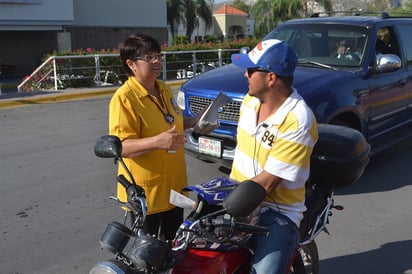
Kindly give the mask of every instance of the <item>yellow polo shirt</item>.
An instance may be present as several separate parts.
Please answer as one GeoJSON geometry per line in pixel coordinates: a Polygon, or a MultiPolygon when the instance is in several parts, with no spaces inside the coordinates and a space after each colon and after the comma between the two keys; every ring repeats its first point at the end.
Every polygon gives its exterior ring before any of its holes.
{"type": "Polygon", "coordinates": [[[317,125],[315,117],[295,88],[292,93],[279,109],[263,123],[256,125],[257,114],[261,104],[257,98],[246,95],[241,106],[241,113],[237,133],[237,145],[231,173],[231,178],[242,181],[252,178],[264,170],[283,179],[279,186],[267,195],[261,207],[270,207],[284,214],[299,226],[303,213],[306,209],[304,204],[305,198],[305,183],[309,176],[310,166],[310,157],[314,146],[318,138],[317,125]]]}
{"type": "MultiPolygon", "coordinates": [[[[117,90],[110,101],[109,110],[109,134],[118,136],[122,140],[129,138],[131,139],[151,137],[159,134],[171,128],[173,126],[165,121],[165,113],[169,113],[174,117],[174,121],[173,125],[176,125],[177,131],[183,133],[184,128],[183,121],[183,115],[174,98],[171,89],[162,81],[158,80],[156,81],[166,109],[160,107],[155,97],[149,95],[148,91],[133,77],[129,77],[127,81],[117,90]]],[[[175,207],[169,203],[170,189],[180,192],[183,187],[187,186],[187,180],[184,149],[183,147],[174,153],[169,153],[165,150],[155,150],[135,158],[124,158],[125,163],[133,175],[137,184],[145,188],[148,207],[148,214],[152,214],[166,211],[175,207]]],[[[118,198],[122,201],[126,201],[126,195],[125,190],[119,183],[117,188],[118,198]]],[[[127,178],[129,177],[120,164],[118,170],[118,174],[122,174],[127,178]]]]}

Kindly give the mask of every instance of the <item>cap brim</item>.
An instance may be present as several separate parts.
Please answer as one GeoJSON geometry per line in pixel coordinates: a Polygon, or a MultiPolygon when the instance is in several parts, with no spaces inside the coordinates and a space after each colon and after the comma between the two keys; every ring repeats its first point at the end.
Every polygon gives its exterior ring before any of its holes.
{"type": "Polygon", "coordinates": [[[249,68],[257,67],[257,65],[251,61],[248,54],[232,54],[231,59],[233,64],[235,64],[235,65],[246,69],[249,68]]]}

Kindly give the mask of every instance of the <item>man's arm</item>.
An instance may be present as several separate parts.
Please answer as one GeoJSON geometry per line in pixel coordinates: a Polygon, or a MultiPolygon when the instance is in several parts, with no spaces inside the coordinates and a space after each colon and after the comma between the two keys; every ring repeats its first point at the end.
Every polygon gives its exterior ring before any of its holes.
{"type": "Polygon", "coordinates": [[[273,191],[280,183],[283,179],[274,175],[263,170],[261,173],[254,177],[249,180],[251,180],[261,185],[266,191],[266,193],[269,193],[273,191]]]}

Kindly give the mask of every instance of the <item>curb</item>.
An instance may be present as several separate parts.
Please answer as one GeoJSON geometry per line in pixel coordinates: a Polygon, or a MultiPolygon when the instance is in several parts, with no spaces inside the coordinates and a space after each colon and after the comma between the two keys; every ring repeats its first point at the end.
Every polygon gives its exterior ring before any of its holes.
{"type": "Polygon", "coordinates": [[[75,92],[60,93],[50,92],[50,94],[37,94],[30,98],[24,96],[16,98],[0,100],[0,108],[16,107],[18,106],[38,104],[47,103],[51,103],[61,101],[75,100],[93,97],[110,95],[114,93],[116,89],[110,88],[112,89],[107,89],[101,90],[101,89],[89,91],[80,90],[75,92]]]}
{"type": "MultiPolygon", "coordinates": [[[[97,88],[83,89],[74,89],[62,91],[46,91],[42,93],[20,93],[16,94],[13,98],[0,99],[0,108],[18,107],[18,106],[38,104],[47,103],[51,103],[61,101],[77,100],[87,98],[102,96],[112,95],[116,91],[119,86],[114,86],[110,87],[97,88]]],[[[175,89],[181,86],[184,81],[171,81],[166,83],[171,89],[175,89]]]]}

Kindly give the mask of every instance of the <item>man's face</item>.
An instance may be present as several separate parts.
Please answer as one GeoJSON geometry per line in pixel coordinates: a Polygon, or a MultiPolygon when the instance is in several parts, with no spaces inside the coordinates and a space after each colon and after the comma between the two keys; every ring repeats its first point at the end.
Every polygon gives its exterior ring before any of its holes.
{"type": "Polygon", "coordinates": [[[266,89],[265,80],[265,78],[269,72],[264,70],[260,68],[250,68],[246,70],[245,75],[245,76],[248,80],[248,93],[250,96],[254,96],[258,98],[260,97],[259,95],[266,89]]]}

